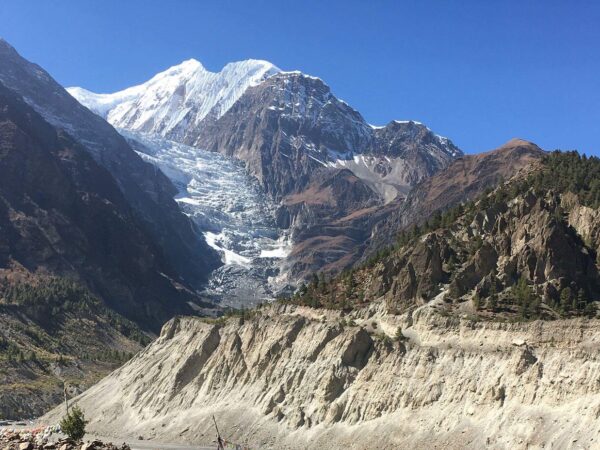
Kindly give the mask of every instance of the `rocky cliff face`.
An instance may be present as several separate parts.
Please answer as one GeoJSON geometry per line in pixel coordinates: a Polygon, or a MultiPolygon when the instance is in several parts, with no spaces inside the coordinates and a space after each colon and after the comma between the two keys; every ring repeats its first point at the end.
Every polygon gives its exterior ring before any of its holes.
{"type": "Polygon", "coordinates": [[[595,257],[568,224],[557,218],[557,198],[539,198],[529,193],[515,199],[507,209],[491,207],[475,215],[468,228],[431,233],[386,262],[377,272],[382,276],[382,284],[376,289],[385,294],[389,304],[401,308],[411,303],[432,300],[448,282],[448,300],[470,298],[473,291],[483,298],[488,296],[492,288],[508,295],[521,277],[529,281],[546,304],[559,304],[561,291],[568,287],[574,292],[584,290],[586,299],[597,291],[599,278],[595,257]]]}
{"type": "Polygon", "coordinates": [[[54,128],[14,93],[0,85],[0,273],[43,273],[76,279],[98,294],[110,307],[145,327],[157,329],[174,314],[190,310],[185,302],[194,297],[176,282],[177,274],[165,259],[159,247],[139,221],[115,181],[107,170],[97,164],[83,147],[68,136],[54,128]]]}
{"type": "Polygon", "coordinates": [[[266,192],[282,203],[277,217],[281,228],[291,228],[294,247],[285,264],[285,271],[291,279],[305,278],[316,270],[336,272],[352,263],[367,237],[370,223],[363,219],[378,207],[395,199],[400,203],[416,184],[443,169],[462,153],[447,139],[437,136],[420,123],[391,121],[386,127],[373,127],[366,123],[359,113],[333,95],[328,86],[319,79],[298,73],[283,73],[272,76],[258,86],[250,87],[222,117],[203,126],[193,144],[200,147],[224,153],[244,161],[249,172],[258,178],[266,192]]]}
{"type": "MultiPolygon", "coordinates": [[[[130,362],[76,399],[91,421],[89,426],[94,432],[208,444],[213,438],[212,414],[217,418],[222,434],[230,440],[261,448],[293,449],[439,448],[595,448],[599,432],[600,391],[598,385],[600,325],[597,321],[575,320],[518,324],[476,322],[440,316],[428,306],[406,315],[388,315],[381,306],[375,305],[344,317],[338,313],[295,307],[260,309],[252,319],[234,319],[216,324],[189,318],[176,318],[164,327],[159,339],[130,362]],[[399,326],[403,331],[402,340],[395,339],[399,326]]],[[[63,412],[56,410],[42,420],[52,422],[63,412]]]]}
{"type": "Polygon", "coordinates": [[[197,137],[190,141],[193,145],[227,154],[245,161],[249,172],[257,177],[267,192],[277,199],[303,190],[310,183],[314,170],[331,167],[348,169],[372,187],[384,199],[394,198],[399,193],[403,194],[417,182],[444,167],[454,158],[463,153],[448,140],[435,135],[423,125],[413,122],[391,122],[387,127],[371,127],[358,112],[332,94],[330,89],[321,79],[294,72],[273,75],[257,86],[250,87],[224,115],[216,120],[209,120],[197,129],[197,137]]]}
{"type": "Polygon", "coordinates": [[[583,158],[578,155],[555,152],[544,157],[532,170],[514,178],[472,202],[462,203],[442,214],[432,215],[423,225],[398,234],[394,245],[370,259],[361,267],[334,278],[331,282],[315,281],[295,295],[293,300],[301,304],[346,309],[352,305],[359,306],[377,299],[384,299],[390,311],[403,312],[432,301],[445,314],[469,314],[478,319],[524,320],[538,317],[553,318],[594,313],[600,285],[596,215],[600,205],[595,175],[600,169],[600,160],[583,158]]]}
{"type": "MultiPolygon", "coordinates": [[[[295,231],[296,245],[288,261],[289,271],[294,274],[302,274],[304,278],[314,272],[337,273],[359,261],[363,262],[383,248],[393,244],[399,232],[427,220],[432,214],[445,210],[461,202],[478,197],[486,190],[538,166],[545,153],[534,144],[516,139],[495,150],[477,155],[465,155],[450,163],[448,167],[421,179],[405,198],[401,196],[382,206],[373,195],[370,202],[356,203],[350,208],[341,208],[336,212],[333,208],[319,212],[314,210],[323,207],[318,203],[319,195],[292,195],[285,198],[279,216],[283,226],[291,226],[295,231]],[[305,226],[295,226],[294,221],[305,226]]],[[[312,193],[319,192],[318,188],[312,186],[307,191],[312,193]]],[[[349,197],[354,190],[346,190],[349,197]]]]}
{"type": "Polygon", "coordinates": [[[187,217],[181,213],[173,198],[177,191],[173,185],[160,171],[140,158],[117,131],[104,120],[81,105],[40,67],[25,60],[5,40],[0,40],[0,83],[21,97],[52,126],[67,133],[91,155],[96,163],[108,171],[115,180],[126,201],[132,208],[138,221],[146,228],[170,264],[182,277],[181,282],[198,284],[205,280],[209,272],[220,263],[218,257],[195,230],[187,217]]]}
{"type": "Polygon", "coordinates": [[[87,150],[65,133],[49,124],[17,95],[0,83],[0,419],[19,419],[37,416],[63,400],[62,381],[67,380],[71,394],[79,392],[115,368],[148,341],[148,330],[158,331],[163,323],[177,314],[194,312],[187,303],[197,300],[195,295],[178,282],[178,274],[169,264],[151,235],[142,225],[111,174],[91,157],[87,150]]]}

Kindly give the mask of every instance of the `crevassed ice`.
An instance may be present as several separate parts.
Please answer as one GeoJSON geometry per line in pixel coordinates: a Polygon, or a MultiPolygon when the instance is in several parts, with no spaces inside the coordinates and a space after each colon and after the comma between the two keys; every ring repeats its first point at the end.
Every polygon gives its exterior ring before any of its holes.
{"type": "Polygon", "coordinates": [[[242,163],[219,154],[184,145],[152,135],[120,130],[142,158],[158,167],[169,177],[179,190],[175,198],[183,210],[196,224],[203,233],[208,244],[221,255],[224,266],[214,271],[204,294],[212,300],[235,307],[252,305],[272,298],[279,287],[273,281],[285,279],[280,272],[280,263],[291,252],[291,242],[287,235],[277,227],[274,219],[275,205],[264,195],[255,179],[248,175],[242,163]]]}

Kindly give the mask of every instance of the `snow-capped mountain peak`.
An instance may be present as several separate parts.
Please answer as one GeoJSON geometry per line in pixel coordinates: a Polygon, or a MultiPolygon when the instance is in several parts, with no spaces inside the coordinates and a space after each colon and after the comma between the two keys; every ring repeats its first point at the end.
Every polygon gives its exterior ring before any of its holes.
{"type": "Polygon", "coordinates": [[[117,127],[157,134],[178,140],[182,138],[189,126],[198,124],[209,115],[215,118],[222,116],[239,98],[248,87],[258,84],[270,76],[281,71],[277,67],[267,61],[253,59],[226,64],[220,72],[210,72],[196,59],[190,59],[159,73],[146,82],[117,92],[106,94],[98,94],[79,87],[73,87],[67,89],[78,101],[117,127]]]}

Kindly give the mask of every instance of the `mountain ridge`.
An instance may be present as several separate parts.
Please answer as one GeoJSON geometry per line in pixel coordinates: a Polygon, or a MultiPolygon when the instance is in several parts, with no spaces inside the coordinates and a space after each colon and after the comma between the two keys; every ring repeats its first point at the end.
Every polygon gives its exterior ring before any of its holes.
{"type": "MultiPolygon", "coordinates": [[[[327,235],[328,221],[355,214],[365,209],[389,203],[397,197],[404,198],[414,185],[445,167],[463,153],[447,138],[437,135],[420,122],[393,120],[383,127],[370,126],[357,110],[335,96],[330,88],[322,79],[295,71],[277,71],[259,79],[239,84],[245,88],[236,91],[237,97],[227,110],[195,116],[200,122],[181,121],[183,128],[174,134],[165,129],[151,130],[178,142],[225,155],[243,161],[247,172],[257,179],[266,195],[279,204],[278,225],[292,236],[294,245],[300,250],[307,247],[306,238],[326,242],[327,236],[318,236],[317,224],[327,235]],[[319,205],[319,199],[326,199],[325,205],[319,205]],[[351,177],[339,176],[340,173],[350,173],[351,177]],[[304,206],[300,199],[305,199],[309,202],[304,206]]],[[[304,276],[306,270],[292,269],[287,279],[294,283],[297,276],[304,276]]],[[[291,252],[285,267],[298,267],[293,260],[301,252],[291,252]]],[[[186,81],[179,80],[168,92],[185,89],[186,81]]],[[[189,100],[191,104],[204,102],[202,93],[198,91],[198,98],[189,100]]],[[[135,117],[154,111],[139,107],[135,117]]],[[[345,239],[345,244],[333,251],[333,255],[353,241],[345,239]]],[[[163,83],[164,75],[158,74],[153,80],[163,83]]],[[[158,100],[161,105],[170,101],[167,96],[158,100]]],[[[138,128],[136,124],[123,124],[126,128],[138,128]]],[[[108,121],[119,124],[109,116],[108,121]]],[[[229,95],[227,89],[222,96],[229,95]]]]}
{"type": "MultiPolygon", "coordinates": [[[[322,79],[296,71],[281,71],[271,63],[261,60],[247,60],[228,64],[219,72],[207,72],[198,61],[192,59],[159,73],[145,83],[111,94],[95,94],[80,88],[68,88],[69,92],[82,103],[117,127],[157,134],[182,143],[225,153],[245,160],[251,173],[261,180],[262,169],[247,160],[243,153],[233,154],[234,143],[220,144],[215,143],[215,134],[223,133],[218,123],[246,94],[248,90],[276,78],[281,78],[278,89],[284,89],[287,81],[302,80],[296,83],[299,90],[317,93],[306,98],[299,92],[295,99],[293,107],[305,108],[314,102],[322,102],[326,107],[329,102],[338,104],[337,108],[344,109],[349,123],[342,128],[354,134],[355,141],[335,138],[341,142],[333,146],[331,155],[307,155],[312,162],[323,165],[335,164],[338,159],[346,160],[358,153],[385,153],[386,143],[389,151],[394,148],[392,142],[386,142],[384,136],[396,128],[410,124],[431,132],[419,122],[391,120],[385,127],[370,126],[355,109],[336,97],[322,79]],[[216,93],[210,86],[195,87],[193,79],[198,76],[198,69],[203,77],[205,73],[215,77],[224,77],[224,84],[233,84],[233,88],[226,86],[216,93]],[[140,97],[146,95],[150,97],[159,105],[144,105],[140,97]],[[165,126],[163,116],[169,111],[175,116],[165,126]],[[184,73],[180,78],[169,79],[172,73],[184,73]],[[228,80],[226,72],[235,72],[236,76],[228,80]],[[354,121],[356,130],[350,129],[354,121]],[[202,106],[205,100],[209,106],[202,106]],[[177,106],[171,105],[171,99],[177,106]],[[362,142],[359,135],[364,135],[362,142]]],[[[463,154],[446,138],[431,134],[430,142],[435,142],[453,158],[463,154]]],[[[279,105],[270,104],[265,106],[279,117],[285,114],[285,100],[281,100],[279,105]]],[[[291,116],[310,113],[308,109],[302,113],[291,111],[291,116]]],[[[286,175],[294,175],[291,169],[286,175]]],[[[249,119],[244,118],[242,122],[247,123],[249,119]]],[[[332,113],[324,110],[325,115],[332,113]]]]}
{"type": "Polygon", "coordinates": [[[70,95],[41,67],[22,58],[11,45],[2,39],[0,43],[0,82],[20,96],[49,123],[56,128],[63,130],[82,145],[98,164],[110,172],[139,219],[150,232],[172,267],[177,269],[185,283],[199,284],[206,280],[210,271],[219,265],[219,258],[206,243],[187,217],[182,214],[173,198],[177,190],[170,180],[159,170],[142,160],[116,130],[99,116],[91,112],[70,95]]]}
{"type": "Polygon", "coordinates": [[[194,59],[190,59],[156,74],[146,82],[109,94],[97,94],[79,87],[67,88],[67,91],[83,104],[115,126],[141,132],[157,134],[177,141],[185,139],[185,128],[190,123],[197,125],[209,114],[218,118],[231,107],[247,87],[257,83],[279,71],[277,67],[267,61],[250,59],[226,64],[219,72],[207,71],[200,62],[194,59]]]}

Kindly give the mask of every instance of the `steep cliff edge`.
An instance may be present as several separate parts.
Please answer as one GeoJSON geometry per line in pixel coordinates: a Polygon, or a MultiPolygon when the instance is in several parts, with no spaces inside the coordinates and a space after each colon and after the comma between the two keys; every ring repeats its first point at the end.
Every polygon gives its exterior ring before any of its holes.
{"type": "MultiPolygon", "coordinates": [[[[76,399],[91,419],[89,427],[94,432],[152,438],[168,441],[212,442],[213,436],[211,417],[215,414],[225,437],[261,448],[295,449],[306,448],[532,448],[548,447],[565,448],[594,447],[599,434],[600,396],[600,321],[578,319],[547,322],[512,323],[478,322],[440,316],[430,304],[405,315],[388,315],[380,302],[342,317],[341,313],[294,306],[277,306],[261,309],[251,318],[209,323],[196,318],[176,318],[165,325],[159,339],[118,370],[76,399]]],[[[63,412],[57,409],[44,418],[46,422],[55,420],[63,412]]]]}

